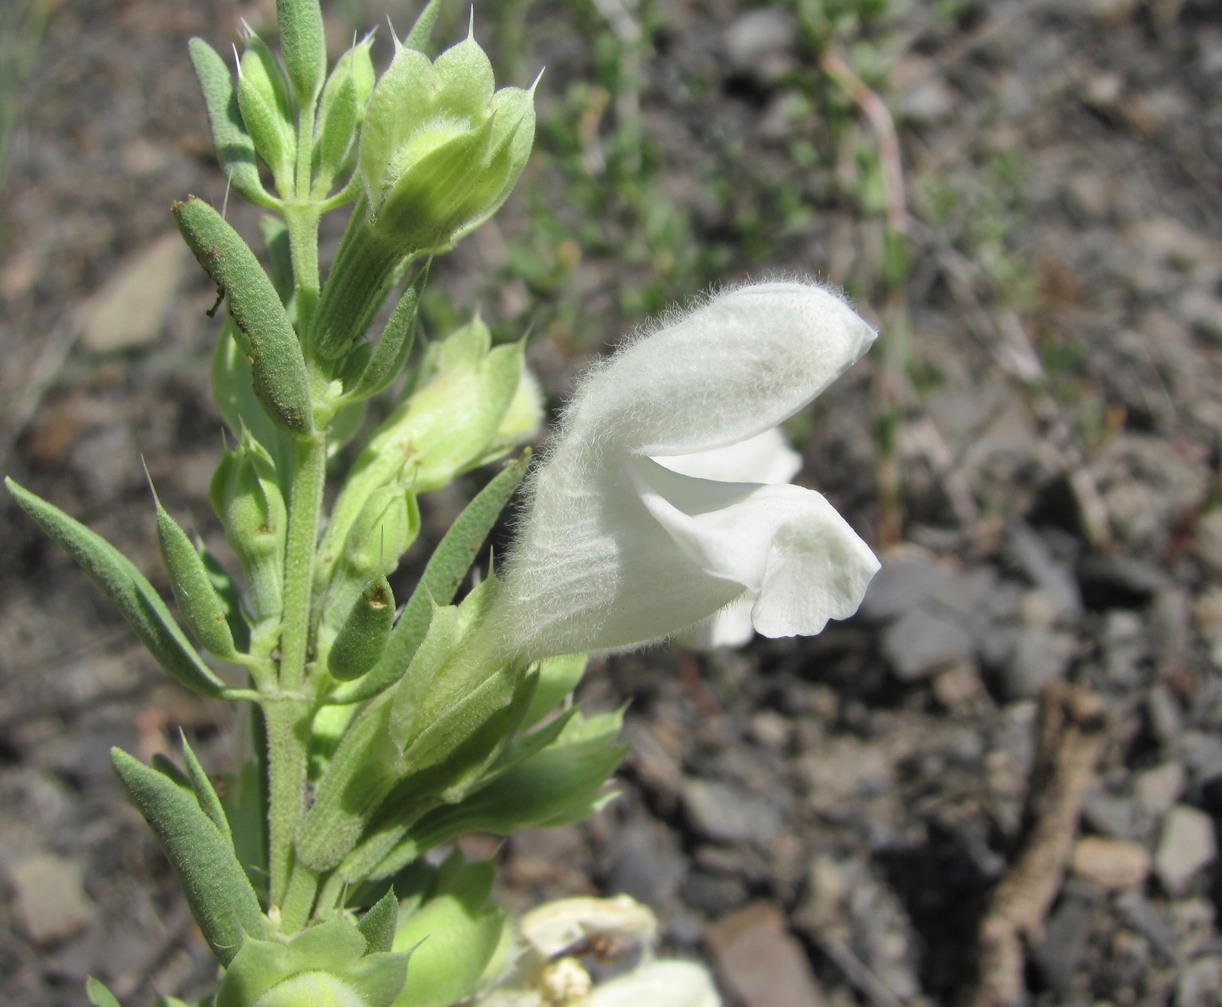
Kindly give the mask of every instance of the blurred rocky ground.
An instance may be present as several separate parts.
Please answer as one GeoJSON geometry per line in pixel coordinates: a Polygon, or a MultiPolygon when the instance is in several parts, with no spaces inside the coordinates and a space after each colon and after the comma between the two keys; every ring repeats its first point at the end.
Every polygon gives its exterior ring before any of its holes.
{"type": "MultiPolygon", "coordinates": [[[[629,892],[657,908],[670,950],[711,960],[732,1007],[995,1004],[1206,1007],[1222,1001],[1217,842],[1222,800],[1222,18],[1212,0],[1020,0],[837,4],[603,0],[570,4],[516,1],[475,9],[476,27],[512,83],[527,85],[544,63],[537,158],[505,212],[434,270],[437,286],[510,337],[533,325],[531,361],[558,400],[579,368],[660,301],[683,299],[717,276],[812,274],[844,287],[884,332],[878,348],[793,429],[809,461],[807,475],[879,549],[885,563],[858,617],[810,641],[758,641],[744,652],[695,656],[659,649],[593,665],[581,695],[596,710],[629,703],[621,800],[587,825],[472,845],[502,858],[510,904],[585,892],[629,892]],[[909,251],[898,272],[882,265],[899,234],[909,251]],[[859,11],[828,35],[829,11],[859,11]]],[[[215,540],[206,494],[220,430],[208,395],[211,291],[173,238],[168,205],[190,191],[219,203],[224,195],[183,43],[193,33],[226,48],[241,23],[271,24],[272,3],[82,0],[52,4],[20,101],[0,209],[0,448],[4,470],[112,539],[163,587],[141,455],[169,509],[215,540]]],[[[207,766],[227,766],[229,712],[168,685],[82,574],[4,503],[0,555],[0,993],[7,1004],[82,1004],[85,976],[100,976],[128,1004],[206,987],[211,967],[160,852],[110,776],[111,744],[151,758],[185,728],[207,766]]],[[[328,5],[337,53],[358,23],[411,20],[397,5],[328,5]]],[[[427,520],[439,529],[460,498],[434,500],[427,520]]],[[[443,21],[440,38],[460,38],[467,13],[443,21]]],[[[231,204],[229,217],[253,236],[255,215],[231,204]]]]}

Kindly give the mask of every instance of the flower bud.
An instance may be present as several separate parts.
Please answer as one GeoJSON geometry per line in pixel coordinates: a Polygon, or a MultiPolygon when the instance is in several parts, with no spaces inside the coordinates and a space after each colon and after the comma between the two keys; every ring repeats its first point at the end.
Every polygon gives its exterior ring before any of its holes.
{"type": "Polygon", "coordinates": [[[314,168],[314,196],[325,196],[334,178],[351,165],[354,153],[353,144],[364,117],[364,113],[374,85],[375,75],[370,52],[374,38],[371,34],[348,50],[339,58],[324,87],[320,101],[313,152],[314,168]]]}
{"type": "Polygon", "coordinates": [[[533,92],[514,88],[495,89],[493,72],[488,57],[470,36],[432,62],[416,49],[399,46],[392,62],[372,93],[361,133],[360,166],[374,230],[394,241],[404,255],[429,250],[443,250],[494,213],[510,193],[528,158],[535,127],[533,92]]]}
{"type": "Polygon", "coordinates": [[[216,1007],[298,1007],[306,1004],[339,1007],[389,1007],[403,988],[408,970],[408,953],[374,950],[356,924],[339,916],[311,926],[286,941],[247,938],[225,971],[215,998],[216,1007]]]}
{"type": "Polygon", "coordinates": [[[281,196],[287,198],[293,194],[293,169],[296,156],[296,132],[294,124],[294,112],[288,84],[274,54],[258,35],[249,32],[239,66],[239,74],[236,94],[243,122],[258,154],[270,168],[281,196]]]}
{"type": "Polygon", "coordinates": [[[355,601],[341,626],[328,655],[327,666],[331,675],[341,681],[349,681],[359,677],[372,667],[380,656],[391,631],[395,608],[394,596],[385,576],[379,576],[372,581],[355,601]]]}
{"type": "Polygon", "coordinates": [[[247,580],[248,600],[255,623],[279,617],[281,610],[287,518],[287,510],[271,457],[257,441],[247,434],[235,451],[226,451],[213,477],[210,490],[213,507],[226,529],[227,540],[242,564],[247,580]]]}

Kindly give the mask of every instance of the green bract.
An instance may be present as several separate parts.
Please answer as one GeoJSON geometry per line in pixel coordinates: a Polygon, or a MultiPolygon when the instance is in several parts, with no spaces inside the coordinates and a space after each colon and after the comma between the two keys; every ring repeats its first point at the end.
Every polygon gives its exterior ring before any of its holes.
{"type": "Polygon", "coordinates": [[[378,82],[369,101],[361,141],[359,164],[373,229],[394,242],[404,255],[448,247],[494,213],[503,203],[523,170],[533,142],[535,119],[533,92],[515,88],[496,90],[491,64],[481,47],[470,36],[432,62],[418,50],[400,45],[389,68],[378,82]]]}

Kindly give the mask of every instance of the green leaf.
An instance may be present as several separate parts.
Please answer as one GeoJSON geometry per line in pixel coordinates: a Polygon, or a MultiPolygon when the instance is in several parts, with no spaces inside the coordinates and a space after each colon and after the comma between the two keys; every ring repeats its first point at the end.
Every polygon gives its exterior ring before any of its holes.
{"type": "Polygon", "coordinates": [[[125,789],[159,839],[175,871],[194,916],[216,959],[227,966],[238,952],[247,936],[263,939],[266,925],[257,897],[233,851],[231,842],[201,809],[198,800],[162,774],[117,748],[112,749],[112,760],[125,789]]]}
{"type": "Polygon", "coordinates": [[[219,696],[226,688],[225,683],[205,664],[176,623],[168,608],[144,575],[112,545],[82,524],[10,479],[6,479],[7,488],[24,511],[83,568],[113,603],[164,670],[183,685],[206,696],[219,696]]]}
{"type": "Polygon", "coordinates": [[[454,522],[431,557],[425,571],[393,630],[382,657],[369,673],[350,686],[337,692],[335,701],[341,703],[357,702],[369,698],[396,682],[408,667],[416,651],[428,630],[434,607],[448,605],[453,599],[484,541],[529,469],[530,451],[507,465],[471,502],[454,522]]]}
{"type": "Polygon", "coordinates": [[[539,662],[539,682],[530,707],[524,718],[524,726],[531,727],[557,708],[579,683],[588,664],[588,656],[582,653],[549,658],[539,662]]]}
{"type": "Polygon", "coordinates": [[[307,866],[317,871],[332,870],[353,848],[378,807],[404,774],[402,761],[388,729],[391,698],[388,693],[373,702],[352,721],[315,789],[315,800],[297,830],[296,855],[307,866]]]}
{"type": "Polygon", "coordinates": [[[358,924],[358,928],[365,937],[367,942],[366,953],[384,952],[392,950],[396,931],[398,915],[398,902],[392,885],[383,896],[364,916],[358,924]]]}
{"type": "Polygon", "coordinates": [[[568,824],[585,818],[603,804],[602,789],[628,750],[617,741],[622,716],[616,712],[585,720],[577,715],[553,743],[501,773],[495,773],[459,803],[438,808],[416,821],[404,846],[386,859],[405,863],[440,844],[469,832],[489,832],[505,836],[520,829],[568,824]]]}
{"type": "Polygon", "coordinates": [[[194,256],[228,299],[229,310],[241,334],[242,348],[250,360],[254,391],[269,416],[286,429],[302,437],[310,434],[313,428],[310,383],[300,344],[270,278],[242,238],[210,205],[194,196],[172,205],[177,224],[194,256]]]}
{"type": "Polygon", "coordinates": [[[169,577],[171,588],[181,615],[189,630],[203,647],[223,660],[239,662],[241,658],[236,649],[224,603],[215,590],[205,562],[188,536],[161,504],[154,490],[159,548],[169,577]]]}
{"type": "Polygon", "coordinates": [[[406,47],[422,51],[429,41],[440,11],[442,0],[430,0],[418,16],[416,21],[403,43],[406,47]]]}
{"type": "Polygon", "coordinates": [[[419,295],[428,271],[425,271],[417,281],[407,288],[389,319],[373,353],[350,392],[345,393],[357,401],[369,398],[388,388],[403,371],[412,350],[417,324],[419,295]]]}
{"type": "Polygon", "coordinates": [[[90,1003],[94,1007],[121,1007],[119,1002],[104,984],[93,977],[89,977],[86,982],[86,993],[90,1003]]]}
{"type": "Polygon", "coordinates": [[[235,646],[241,652],[248,651],[250,644],[250,626],[245,615],[240,591],[233,579],[201,539],[197,539],[195,545],[204,564],[211,584],[221,601],[235,646]]]}
{"type": "Polygon", "coordinates": [[[203,39],[196,37],[189,40],[190,57],[201,87],[214,141],[221,167],[233,188],[251,203],[271,209],[279,207],[281,203],[266,191],[259,176],[253,142],[243,126],[232,74],[222,57],[203,39]]]}
{"type": "Polygon", "coordinates": [[[280,47],[287,75],[295,90],[299,104],[303,109],[312,105],[319,93],[326,73],[326,53],[325,30],[319,0],[276,0],[277,16],[280,33],[280,47]]]}
{"type": "Polygon", "coordinates": [[[196,757],[185,736],[180,729],[180,738],[189,782],[201,809],[233,847],[233,838],[225,811],[208,775],[196,757]]]}

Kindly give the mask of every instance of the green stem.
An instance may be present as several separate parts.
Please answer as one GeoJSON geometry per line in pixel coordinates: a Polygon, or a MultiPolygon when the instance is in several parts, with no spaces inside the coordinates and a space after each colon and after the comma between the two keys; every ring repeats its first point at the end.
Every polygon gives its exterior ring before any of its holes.
{"type": "Polygon", "coordinates": [[[280,904],[288,887],[290,856],[297,825],[305,809],[309,735],[311,705],[303,694],[310,656],[310,620],[314,563],[325,479],[326,439],[322,433],[298,442],[289,508],[284,587],[284,602],[280,641],[279,695],[265,705],[268,728],[269,818],[269,861],[273,904],[280,904]]]}
{"type": "Polygon", "coordinates": [[[363,336],[390,290],[405,256],[397,245],[382,238],[367,225],[367,203],[361,198],[355,207],[328,276],[311,332],[311,344],[317,347],[321,356],[332,359],[342,356],[363,336]]]}
{"type": "Polygon", "coordinates": [[[293,858],[291,865],[285,897],[281,905],[281,929],[283,933],[292,934],[304,929],[309,920],[319,888],[319,879],[317,874],[293,858]]]}
{"type": "Polygon", "coordinates": [[[294,839],[298,824],[305,811],[305,806],[310,720],[310,705],[305,701],[279,697],[266,701],[263,706],[267,737],[269,886],[271,906],[283,906],[287,900],[294,839]]]}

